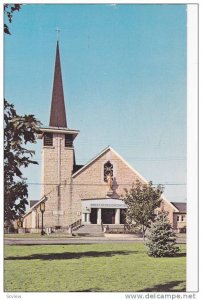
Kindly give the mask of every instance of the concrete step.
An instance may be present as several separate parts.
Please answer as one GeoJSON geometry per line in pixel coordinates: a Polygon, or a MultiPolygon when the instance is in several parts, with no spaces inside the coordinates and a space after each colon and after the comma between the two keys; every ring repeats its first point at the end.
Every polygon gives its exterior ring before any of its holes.
{"type": "Polygon", "coordinates": [[[102,229],[101,225],[97,225],[91,224],[93,225],[84,225],[76,230],[74,230],[75,232],[80,233],[102,233],[102,229]]]}
{"type": "Polygon", "coordinates": [[[124,225],[122,224],[116,224],[118,225],[112,224],[103,224],[103,230],[105,231],[102,231],[102,226],[100,225],[94,224],[91,224],[87,225],[82,225],[82,226],[78,228],[73,230],[73,234],[77,236],[105,236],[103,235],[107,232],[119,233],[124,232],[124,225]]]}
{"type": "Polygon", "coordinates": [[[101,225],[96,225],[92,224],[90,225],[84,225],[76,230],[73,231],[73,235],[74,234],[78,236],[104,236],[104,232],[103,234],[101,225]]]}
{"type": "Polygon", "coordinates": [[[81,233],[73,232],[73,235],[83,237],[104,237],[105,236],[103,232],[101,233],[94,233],[96,232],[92,233],[94,232],[90,233],[81,233]]]}

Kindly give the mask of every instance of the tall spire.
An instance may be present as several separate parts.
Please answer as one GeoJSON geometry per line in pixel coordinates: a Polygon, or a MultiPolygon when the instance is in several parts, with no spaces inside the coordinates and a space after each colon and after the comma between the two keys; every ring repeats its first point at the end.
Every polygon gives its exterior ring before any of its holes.
{"type": "Polygon", "coordinates": [[[57,40],[56,55],[54,76],[52,96],[51,110],[49,126],[54,127],[60,127],[67,128],[66,116],[65,107],[64,97],[63,88],[62,77],[60,60],[59,47],[59,43],[57,40]]]}

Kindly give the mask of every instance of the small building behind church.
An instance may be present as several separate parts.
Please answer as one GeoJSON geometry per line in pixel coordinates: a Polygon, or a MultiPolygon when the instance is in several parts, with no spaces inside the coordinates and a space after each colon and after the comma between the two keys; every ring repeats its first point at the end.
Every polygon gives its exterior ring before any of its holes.
{"type": "MultiPolygon", "coordinates": [[[[62,78],[59,48],[59,44],[57,41],[54,77],[51,106],[49,126],[41,128],[41,133],[39,136],[43,143],[42,150],[42,183],[41,200],[37,201],[31,203],[31,207],[23,217],[23,227],[26,232],[39,232],[42,226],[42,215],[40,209],[40,204],[45,201],[45,211],[43,215],[43,226],[52,230],[66,230],[79,224],[85,226],[101,225],[116,226],[123,227],[125,222],[125,212],[128,208],[120,196],[124,194],[124,188],[130,189],[133,183],[138,180],[144,183],[148,182],[131,166],[110,146],[100,151],[100,153],[90,161],[84,165],[77,165],[75,157],[74,141],[77,137],[80,130],[70,129],[67,123],[62,78]]],[[[164,196],[162,203],[164,210],[168,211],[169,215],[169,219],[174,229],[179,230],[186,227],[186,209],[185,204],[171,203],[164,196]]]]}

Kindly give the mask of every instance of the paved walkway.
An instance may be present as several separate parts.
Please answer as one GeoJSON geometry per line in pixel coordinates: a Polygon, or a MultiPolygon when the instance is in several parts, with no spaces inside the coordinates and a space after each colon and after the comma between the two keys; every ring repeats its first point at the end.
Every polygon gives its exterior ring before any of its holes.
{"type": "MultiPolygon", "coordinates": [[[[53,245],[84,244],[93,244],[114,243],[136,243],[143,242],[143,238],[117,238],[97,237],[77,237],[57,238],[53,238],[49,237],[47,238],[42,237],[38,238],[5,238],[4,241],[5,245],[53,245]]],[[[187,240],[178,237],[177,242],[181,244],[185,244],[187,240]]]]}

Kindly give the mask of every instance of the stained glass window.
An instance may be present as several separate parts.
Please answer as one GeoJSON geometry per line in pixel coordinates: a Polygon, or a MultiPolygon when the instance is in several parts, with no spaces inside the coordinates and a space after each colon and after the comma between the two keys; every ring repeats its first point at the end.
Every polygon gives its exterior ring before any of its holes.
{"type": "Polygon", "coordinates": [[[104,181],[107,182],[108,182],[108,177],[110,174],[112,180],[113,178],[113,165],[109,162],[111,161],[107,161],[104,165],[104,181]]]}

